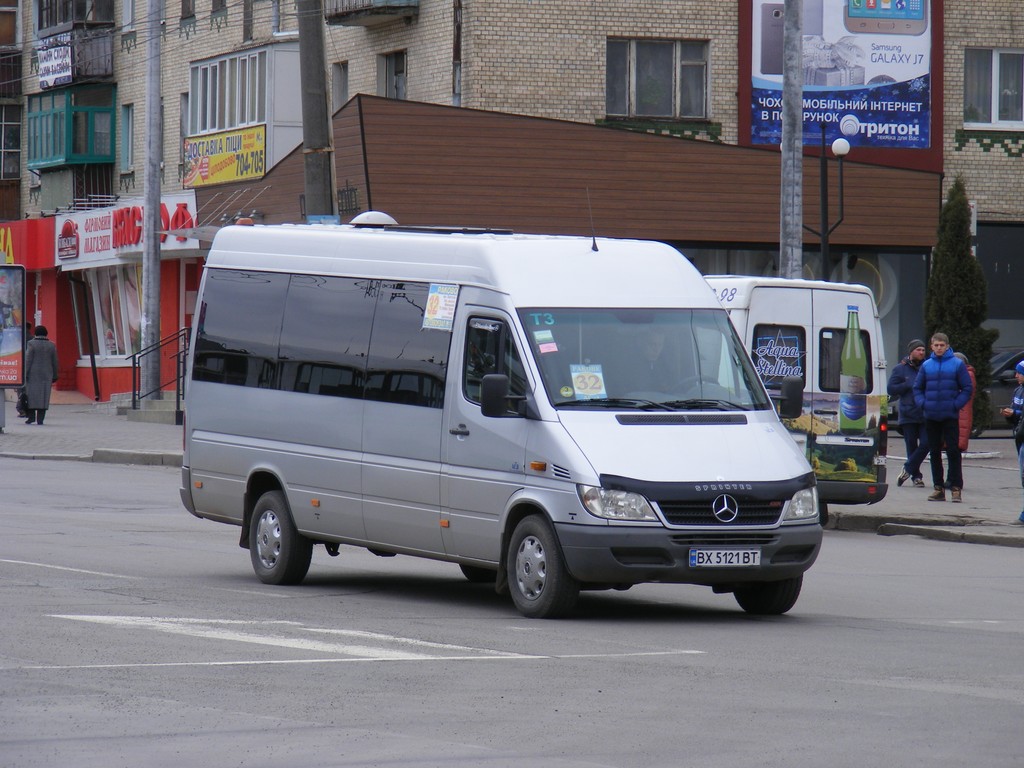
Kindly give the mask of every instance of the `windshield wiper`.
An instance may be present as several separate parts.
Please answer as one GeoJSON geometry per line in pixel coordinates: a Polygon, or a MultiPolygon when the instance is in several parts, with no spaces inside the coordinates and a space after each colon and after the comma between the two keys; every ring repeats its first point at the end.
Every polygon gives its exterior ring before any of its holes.
{"type": "Polygon", "coordinates": [[[675,409],[659,402],[644,399],[624,398],[591,398],[593,399],[568,400],[556,402],[555,407],[585,406],[594,405],[601,407],[616,408],[627,408],[643,410],[673,410],[675,409]]]}
{"type": "Polygon", "coordinates": [[[722,399],[706,398],[690,398],[690,399],[670,401],[663,404],[671,409],[688,410],[738,410],[745,411],[752,410],[750,406],[743,405],[722,399]]]}

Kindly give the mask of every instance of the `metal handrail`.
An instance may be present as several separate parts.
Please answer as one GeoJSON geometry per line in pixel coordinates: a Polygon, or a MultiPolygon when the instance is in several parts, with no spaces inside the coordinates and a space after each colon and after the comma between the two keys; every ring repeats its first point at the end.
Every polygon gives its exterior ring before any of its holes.
{"type": "Polygon", "coordinates": [[[189,340],[189,328],[183,328],[165,337],[157,342],[142,349],[130,357],[132,368],[132,410],[138,410],[142,399],[163,391],[164,387],[172,383],[175,383],[175,413],[180,413],[183,394],[185,366],[187,357],[189,340]],[[141,362],[143,358],[151,354],[158,354],[171,344],[175,345],[174,353],[167,355],[175,357],[175,379],[158,383],[157,387],[144,393],[141,391],[141,362]]]}

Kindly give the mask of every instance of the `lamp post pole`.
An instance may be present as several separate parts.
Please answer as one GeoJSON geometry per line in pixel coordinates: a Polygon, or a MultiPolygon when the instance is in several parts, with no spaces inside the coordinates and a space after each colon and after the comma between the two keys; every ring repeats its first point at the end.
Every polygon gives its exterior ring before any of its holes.
{"type": "Polygon", "coordinates": [[[841,137],[834,140],[831,146],[832,151],[838,160],[838,183],[839,215],[835,223],[829,225],[828,157],[827,159],[826,124],[821,122],[821,146],[819,179],[820,227],[817,231],[804,224],[804,228],[820,238],[821,262],[822,267],[821,280],[829,280],[830,267],[829,240],[831,233],[843,222],[844,212],[843,160],[850,150],[850,144],[846,139],[841,137]]]}

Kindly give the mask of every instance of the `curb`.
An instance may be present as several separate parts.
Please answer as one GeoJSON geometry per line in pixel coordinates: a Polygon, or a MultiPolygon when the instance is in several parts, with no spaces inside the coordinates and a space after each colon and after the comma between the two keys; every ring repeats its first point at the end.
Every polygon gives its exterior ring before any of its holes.
{"type": "Polygon", "coordinates": [[[0,457],[28,460],[67,461],[77,461],[99,463],[182,467],[182,454],[173,452],[154,452],[111,449],[96,449],[90,454],[55,454],[0,452],[0,457]]]}
{"type": "Polygon", "coordinates": [[[84,460],[101,463],[169,466],[182,467],[182,455],[178,453],[108,449],[95,449],[90,457],[84,460]]]}
{"type": "Polygon", "coordinates": [[[877,528],[877,533],[884,536],[907,535],[914,535],[933,540],[1003,546],[1024,548],[1024,536],[1009,533],[987,532],[976,530],[979,526],[946,527],[924,526],[895,523],[884,523],[877,528]]]}

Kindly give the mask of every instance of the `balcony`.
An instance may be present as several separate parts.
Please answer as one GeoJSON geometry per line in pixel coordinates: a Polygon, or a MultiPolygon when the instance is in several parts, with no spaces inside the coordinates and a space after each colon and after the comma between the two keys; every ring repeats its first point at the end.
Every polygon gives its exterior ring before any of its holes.
{"type": "Polygon", "coordinates": [[[0,51],[0,98],[12,98],[20,96],[23,92],[22,85],[22,51],[0,51]]]}
{"type": "Polygon", "coordinates": [[[32,61],[34,71],[38,75],[40,89],[46,89],[78,83],[108,80],[113,74],[113,48],[114,28],[98,29],[75,28],[71,31],[41,40],[32,61]]]}
{"type": "Polygon", "coordinates": [[[419,0],[324,0],[325,21],[330,25],[371,27],[403,19],[410,21],[418,15],[419,0]]]}

